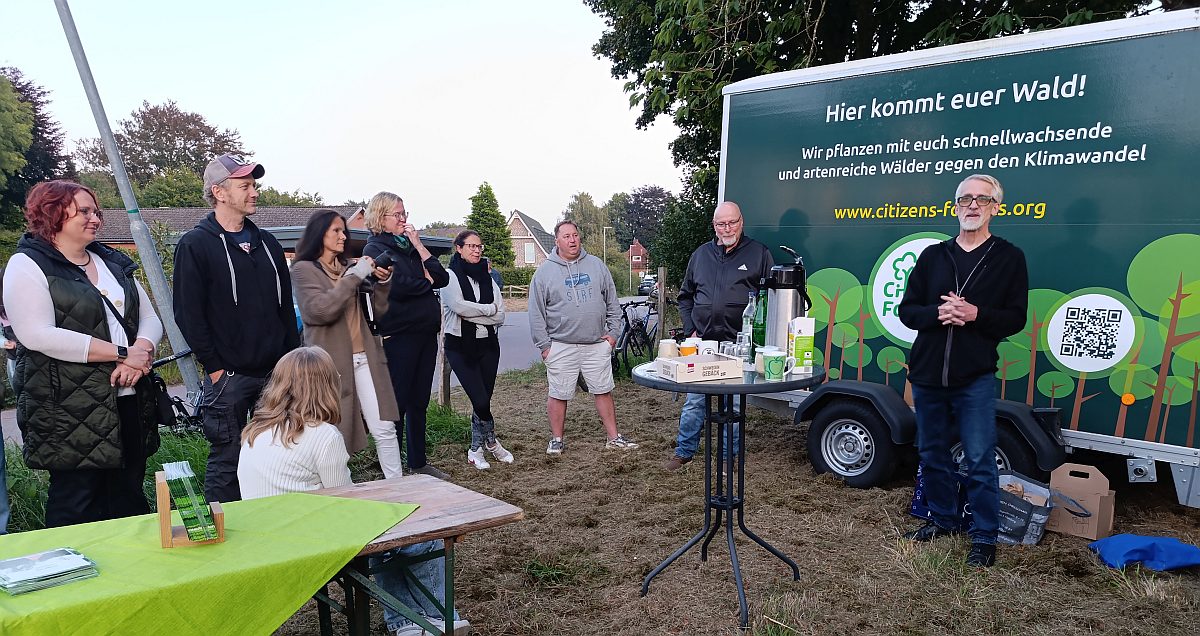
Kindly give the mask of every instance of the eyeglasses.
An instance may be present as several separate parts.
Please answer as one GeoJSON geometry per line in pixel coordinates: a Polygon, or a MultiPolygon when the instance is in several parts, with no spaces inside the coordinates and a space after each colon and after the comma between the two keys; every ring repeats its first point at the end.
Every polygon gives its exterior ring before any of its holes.
{"type": "Polygon", "coordinates": [[[465,243],[461,246],[465,249],[476,250],[482,251],[484,247],[483,244],[469,243],[465,243]]]}
{"type": "Polygon", "coordinates": [[[956,202],[959,207],[969,207],[972,202],[976,202],[981,207],[990,205],[996,202],[994,197],[987,195],[977,195],[975,196],[967,195],[957,197],[956,202]]]}
{"type": "Polygon", "coordinates": [[[741,223],[740,218],[739,220],[723,222],[714,222],[713,226],[718,229],[727,230],[735,227],[741,223]]]}
{"type": "Polygon", "coordinates": [[[104,218],[101,210],[97,208],[78,208],[78,214],[85,217],[90,216],[94,216],[98,220],[103,221],[104,218]]]}
{"type": "Polygon", "coordinates": [[[407,213],[397,213],[393,212],[391,213],[387,213],[381,216],[395,218],[399,220],[407,220],[407,213]]]}

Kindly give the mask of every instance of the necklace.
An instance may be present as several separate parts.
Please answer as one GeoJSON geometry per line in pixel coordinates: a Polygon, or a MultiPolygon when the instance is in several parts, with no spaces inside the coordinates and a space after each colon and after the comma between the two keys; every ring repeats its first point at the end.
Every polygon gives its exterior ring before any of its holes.
{"type": "Polygon", "coordinates": [[[82,269],[86,269],[86,267],[92,263],[92,257],[90,252],[85,250],[85,253],[88,259],[82,264],[74,263],[74,261],[71,261],[73,265],[75,265],[82,269]]]}

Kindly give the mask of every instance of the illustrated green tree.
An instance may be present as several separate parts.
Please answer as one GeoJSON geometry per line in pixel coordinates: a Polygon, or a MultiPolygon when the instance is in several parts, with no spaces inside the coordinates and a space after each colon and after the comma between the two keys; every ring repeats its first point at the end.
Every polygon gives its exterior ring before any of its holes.
{"type": "Polygon", "coordinates": [[[890,386],[890,375],[907,369],[906,355],[904,351],[898,347],[890,345],[880,350],[876,357],[876,364],[885,374],[885,384],[890,386]]]}
{"type": "Polygon", "coordinates": [[[1127,425],[1128,408],[1133,405],[1136,401],[1148,398],[1154,394],[1153,388],[1156,378],[1153,368],[1138,362],[1141,347],[1134,345],[1133,354],[1129,363],[1119,365],[1109,377],[1109,387],[1111,391],[1119,396],[1120,400],[1117,417],[1114,427],[1114,437],[1125,437],[1127,425]]]}
{"type": "Polygon", "coordinates": [[[1029,293],[1027,322],[1023,330],[1007,339],[1026,350],[1029,362],[1028,367],[1028,380],[1025,402],[1033,407],[1034,401],[1038,352],[1043,350],[1046,344],[1045,327],[1054,308],[1064,296],[1062,292],[1050,289],[1031,289],[1029,293]]]}
{"type": "Polygon", "coordinates": [[[849,349],[857,345],[859,340],[859,332],[856,326],[850,323],[836,323],[830,331],[830,335],[833,343],[839,348],[841,352],[838,369],[838,378],[844,378],[846,374],[844,370],[847,358],[850,354],[849,349]]]}
{"type": "Polygon", "coordinates": [[[1187,393],[1190,397],[1190,405],[1186,441],[1187,447],[1195,447],[1196,439],[1195,434],[1196,430],[1197,408],[1200,396],[1200,342],[1200,338],[1189,342],[1179,347],[1172,362],[1172,370],[1175,375],[1187,379],[1187,393]]]}
{"type": "Polygon", "coordinates": [[[1047,371],[1040,376],[1037,380],[1037,389],[1044,395],[1050,398],[1049,406],[1053,409],[1055,399],[1067,396],[1074,390],[1074,381],[1072,377],[1060,371],[1047,371]]]}
{"type": "Polygon", "coordinates": [[[1187,403],[1191,398],[1191,388],[1190,379],[1170,374],[1167,379],[1163,397],[1164,411],[1158,439],[1158,443],[1167,443],[1167,435],[1169,427],[1169,418],[1172,406],[1177,406],[1187,403]]]}
{"type": "Polygon", "coordinates": [[[22,215],[20,211],[24,204],[28,190],[38,183],[55,179],[76,177],[75,167],[65,148],[65,134],[60,125],[51,115],[49,92],[26,77],[16,67],[0,67],[0,75],[8,79],[19,100],[32,108],[33,124],[31,129],[32,141],[24,152],[25,164],[0,187],[0,225],[11,227],[20,225],[22,215]]]}
{"type": "Polygon", "coordinates": [[[1200,236],[1192,234],[1174,234],[1155,240],[1142,249],[1131,261],[1128,269],[1127,284],[1131,298],[1145,313],[1158,317],[1159,323],[1165,327],[1164,346],[1160,361],[1144,439],[1149,442],[1158,439],[1160,417],[1168,378],[1170,374],[1172,353],[1174,349],[1200,335],[1200,328],[1181,328],[1181,323],[1189,327],[1199,327],[1190,319],[1200,313],[1200,296],[1184,290],[1200,280],[1200,259],[1195,258],[1200,251],[1200,236]]]}
{"type": "Polygon", "coordinates": [[[25,154],[33,142],[34,115],[32,106],[22,101],[19,94],[7,77],[0,75],[0,191],[7,191],[9,179],[14,179],[27,164],[25,154]]]}
{"type": "MultiPolygon", "coordinates": [[[[860,355],[856,365],[858,381],[863,380],[863,373],[864,365],[869,364],[871,351],[870,347],[866,345],[866,341],[882,336],[882,330],[878,321],[871,320],[873,316],[869,310],[871,304],[863,302],[857,315],[858,319],[856,325],[859,335],[857,352],[866,354],[865,358],[860,355]]],[[[868,285],[864,285],[860,291],[864,299],[869,299],[872,292],[868,285]]]]}
{"type": "Polygon", "coordinates": [[[998,345],[998,369],[995,375],[1001,380],[1001,386],[1000,399],[1006,399],[1006,386],[1008,381],[1020,379],[1029,373],[1030,358],[1028,349],[1016,343],[1006,340],[998,345]]]}
{"type": "Polygon", "coordinates": [[[864,342],[860,335],[858,340],[850,344],[847,348],[843,350],[844,357],[848,356],[850,360],[856,361],[857,374],[856,378],[859,382],[863,380],[863,368],[869,365],[874,357],[874,353],[870,345],[864,342]]]}
{"type": "MultiPolygon", "coordinates": [[[[220,129],[207,121],[202,115],[181,109],[173,100],[160,105],[151,105],[147,100],[126,119],[119,121],[113,134],[131,180],[142,185],[172,168],[185,168],[199,175],[212,157],[225,153],[248,154],[236,129],[220,129]]],[[[76,147],[74,158],[82,171],[111,172],[107,155],[99,138],[81,140],[76,147]]]]}
{"type": "MultiPolygon", "coordinates": [[[[813,305],[808,314],[816,320],[818,332],[825,326],[826,332],[824,355],[825,360],[831,360],[835,336],[833,327],[840,323],[851,321],[857,322],[863,302],[863,287],[855,276],[847,270],[836,268],[827,268],[815,272],[808,280],[809,292],[813,305]]],[[[859,334],[856,329],[855,339],[859,334]]]]}
{"type": "Polygon", "coordinates": [[[484,182],[479,187],[476,194],[470,198],[471,211],[466,220],[467,227],[477,232],[485,246],[484,254],[494,266],[505,267],[512,267],[515,260],[511,235],[504,217],[500,210],[494,191],[488,182],[484,182]]]}
{"type": "MultiPolygon", "coordinates": [[[[203,180],[198,174],[186,168],[175,167],[167,170],[162,174],[151,179],[140,191],[137,196],[139,205],[144,208],[167,207],[206,207],[203,197],[203,180]]],[[[258,201],[258,205],[274,205],[264,202],[261,192],[258,201]]]]}

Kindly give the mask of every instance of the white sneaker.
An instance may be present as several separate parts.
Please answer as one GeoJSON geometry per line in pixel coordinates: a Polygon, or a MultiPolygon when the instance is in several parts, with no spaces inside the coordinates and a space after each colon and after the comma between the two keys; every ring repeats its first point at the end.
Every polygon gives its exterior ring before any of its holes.
{"type": "Polygon", "coordinates": [[[510,464],[514,462],[514,458],[511,452],[510,452],[503,447],[497,439],[494,444],[486,447],[489,452],[493,455],[496,460],[510,464]]]}
{"type": "Polygon", "coordinates": [[[553,437],[550,441],[547,448],[546,453],[550,455],[558,455],[562,454],[565,445],[563,439],[559,437],[553,437]]]}
{"type": "Polygon", "coordinates": [[[414,623],[410,623],[390,632],[394,636],[423,636],[428,632],[414,623]]]}
{"type": "MultiPolygon", "coordinates": [[[[443,632],[448,636],[467,636],[470,631],[470,622],[464,619],[454,620],[452,631],[447,631],[444,621],[440,619],[430,617],[428,620],[434,627],[443,632]]],[[[425,634],[431,634],[428,632],[422,632],[425,634]]]]}
{"type": "Polygon", "coordinates": [[[490,468],[490,463],[485,459],[484,450],[482,447],[478,449],[469,449],[467,454],[468,462],[478,469],[483,470],[490,468]]]}
{"type": "Polygon", "coordinates": [[[636,443],[623,437],[623,435],[618,434],[617,437],[607,440],[605,447],[607,449],[614,449],[629,450],[636,449],[640,446],[636,443]]]}

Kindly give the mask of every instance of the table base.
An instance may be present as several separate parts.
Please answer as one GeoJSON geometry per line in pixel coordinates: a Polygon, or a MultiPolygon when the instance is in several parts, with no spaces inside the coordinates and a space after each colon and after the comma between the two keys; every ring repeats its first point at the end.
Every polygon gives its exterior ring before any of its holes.
{"type": "Polygon", "coordinates": [[[745,419],[746,395],[741,395],[741,410],[735,409],[733,395],[710,395],[706,397],[705,422],[705,514],[703,528],[646,576],[643,582],[641,596],[645,596],[653,579],[681,556],[703,540],[700,552],[702,561],[707,561],[709,545],[720,531],[724,520],[725,533],[740,606],[740,628],[748,628],[748,608],[734,538],[734,516],[736,511],[737,527],[743,534],[791,567],[793,580],[799,580],[799,566],[782,552],[761,538],[747,527],[744,518],[744,496],[745,419]],[[736,434],[742,452],[735,455],[731,445],[724,442],[736,434]],[[713,471],[714,465],[722,467],[720,478],[714,480],[713,471]],[[723,434],[714,435],[714,424],[719,424],[723,434]],[[713,397],[718,399],[717,413],[713,411],[713,397]]]}

